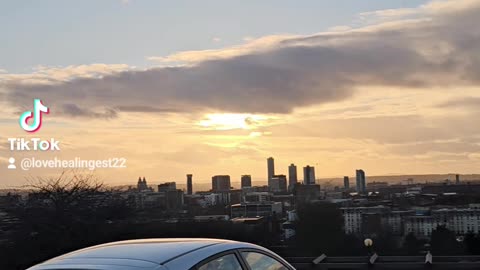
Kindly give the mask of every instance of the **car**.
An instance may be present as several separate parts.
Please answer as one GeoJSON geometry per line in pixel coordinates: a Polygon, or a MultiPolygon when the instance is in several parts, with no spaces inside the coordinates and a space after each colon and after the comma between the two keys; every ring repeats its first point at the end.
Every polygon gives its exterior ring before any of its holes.
{"type": "Polygon", "coordinates": [[[28,270],[72,270],[76,269],[87,270],[186,270],[295,270],[289,263],[273,252],[263,247],[249,243],[221,239],[175,238],[166,238],[164,239],[150,239],[130,240],[103,244],[79,250],[51,259],[27,269],[28,270]]]}

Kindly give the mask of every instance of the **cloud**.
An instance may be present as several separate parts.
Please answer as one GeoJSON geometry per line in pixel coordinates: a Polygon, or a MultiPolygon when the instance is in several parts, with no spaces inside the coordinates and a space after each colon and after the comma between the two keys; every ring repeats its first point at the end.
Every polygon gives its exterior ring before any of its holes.
{"type": "Polygon", "coordinates": [[[301,136],[315,138],[332,138],[359,140],[368,141],[382,145],[395,145],[435,143],[435,147],[440,143],[450,142],[451,150],[455,151],[453,142],[461,141],[465,144],[479,144],[480,126],[472,124],[472,119],[476,119],[480,117],[480,113],[475,114],[463,115],[448,114],[442,115],[427,115],[423,116],[415,113],[411,115],[392,115],[368,117],[343,118],[333,119],[325,119],[310,117],[299,118],[295,122],[280,124],[268,128],[276,137],[287,136],[301,136]]]}
{"type": "Polygon", "coordinates": [[[117,117],[117,113],[115,110],[107,108],[104,112],[98,113],[100,112],[95,112],[90,110],[78,107],[76,104],[72,104],[68,103],[69,104],[64,104],[60,110],[60,113],[63,113],[63,115],[75,117],[97,118],[101,118],[108,119],[115,118],[117,117]]]}
{"type": "Polygon", "coordinates": [[[425,155],[429,153],[458,154],[457,155],[473,154],[480,152],[480,144],[478,144],[479,140],[475,143],[461,140],[457,140],[455,141],[440,141],[422,142],[418,142],[407,144],[392,145],[388,147],[388,152],[398,154],[409,156],[407,155],[425,155]]]}
{"type": "Polygon", "coordinates": [[[458,12],[463,12],[469,9],[474,8],[472,9],[478,8],[478,0],[463,0],[459,1],[449,0],[435,0],[427,3],[416,8],[403,8],[379,10],[365,12],[359,13],[358,18],[365,24],[376,24],[386,22],[421,18],[427,16],[433,16],[454,14],[458,12]]]}
{"type": "Polygon", "coordinates": [[[464,98],[459,98],[447,101],[438,105],[439,108],[450,108],[463,109],[467,109],[480,110],[480,97],[462,97],[464,98]]]}
{"type": "Polygon", "coordinates": [[[124,112],[135,112],[154,113],[163,113],[176,112],[180,112],[182,111],[176,108],[158,108],[147,106],[143,106],[139,105],[137,106],[119,106],[115,108],[116,110],[124,112]]]}
{"type": "Polygon", "coordinates": [[[39,65],[33,69],[33,73],[19,74],[12,74],[0,71],[0,85],[7,85],[18,86],[24,84],[40,85],[45,84],[47,85],[57,83],[67,82],[74,79],[81,78],[101,78],[106,75],[109,75],[134,68],[124,64],[109,64],[111,65],[97,63],[97,64],[69,66],[65,67],[52,67],[39,65]]]}
{"type": "Polygon", "coordinates": [[[184,62],[184,66],[154,68],[140,71],[122,67],[113,71],[109,68],[98,76],[82,76],[72,79],[72,73],[55,70],[50,76],[41,76],[42,82],[31,81],[27,84],[21,83],[28,78],[10,78],[3,86],[9,90],[3,97],[13,104],[21,104],[38,95],[57,107],[69,103],[96,113],[100,113],[106,108],[125,108],[129,111],[145,111],[146,107],[151,112],[174,110],[189,113],[205,110],[250,113],[290,113],[296,108],[348,99],[355,93],[359,87],[372,86],[391,86],[409,88],[426,89],[441,86],[447,91],[452,86],[479,86],[480,57],[478,51],[480,40],[479,20],[480,2],[466,1],[432,2],[415,10],[403,11],[395,15],[393,11],[379,13],[383,16],[395,17],[395,20],[350,30],[328,32],[305,36],[280,35],[263,37],[239,46],[216,50],[181,52],[169,56],[148,58],[163,62],[184,62]],[[419,15],[415,18],[407,17],[414,13],[419,15]]]}
{"type": "Polygon", "coordinates": [[[348,31],[354,29],[350,26],[335,26],[328,29],[328,30],[333,32],[337,32],[348,31]]]}
{"type": "Polygon", "coordinates": [[[270,35],[255,39],[249,37],[244,39],[248,43],[240,45],[221,49],[184,51],[172,54],[164,57],[162,56],[153,56],[147,57],[147,60],[153,61],[165,64],[174,63],[183,63],[194,64],[210,60],[215,60],[228,59],[239,56],[263,52],[273,49],[281,42],[289,38],[298,37],[293,35],[270,35]]]}
{"type": "Polygon", "coordinates": [[[358,17],[362,24],[375,24],[387,22],[391,21],[404,20],[408,18],[412,19],[420,16],[425,12],[420,8],[401,8],[397,9],[393,9],[379,10],[360,13],[358,17]]]}

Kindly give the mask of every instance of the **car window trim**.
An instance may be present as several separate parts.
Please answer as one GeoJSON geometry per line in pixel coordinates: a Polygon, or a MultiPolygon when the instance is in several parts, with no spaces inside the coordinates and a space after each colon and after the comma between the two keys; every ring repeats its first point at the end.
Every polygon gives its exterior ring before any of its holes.
{"type": "Polygon", "coordinates": [[[238,262],[242,269],[243,270],[248,270],[248,268],[246,268],[246,265],[242,258],[240,253],[238,253],[236,249],[230,249],[232,250],[228,250],[217,253],[208,257],[197,263],[197,264],[190,268],[190,270],[199,270],[200,267],[207,263],[216,259],[224,256],[233,254],[236,258],[238,262]]]}
{"type": "Polygon", "coordinates": [[[186,255],[193,252],[212,246],[219,244],[217,243],[213,243],[211,244],[205,245],[188,251],[181,254],[175,256],[164,261],[160,263],[160,265],[164,265],[176,259],[186,255]]]}
{"type": "Polygon", "coordinates": [[[291,270],[296,270],[291,267],[287,265],[284,263],[282,258],[275,254],[272,254],[263,250],[259,249],[247,248],[239,248],[238,250],[237,248],[238,255],[244,263],[247,268],[247,270],[252,270],[248,264],[248,263],[244,257],[241,253],[244,252],[254,252],[262,254],[271,258],[278,262],[286,268],[286,269],[291,270]]]}

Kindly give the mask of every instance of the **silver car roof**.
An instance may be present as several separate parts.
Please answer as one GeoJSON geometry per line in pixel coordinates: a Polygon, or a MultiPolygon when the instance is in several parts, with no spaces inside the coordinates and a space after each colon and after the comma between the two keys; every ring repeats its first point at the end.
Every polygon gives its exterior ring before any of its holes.
{"type": "Polygon", "coordinates": [[[136,269],[166,269],[160,266],[164,265],[170,269],[188,269],[203,259],[222,251],[239,248],[261,248],[256,245],[227,240],[213,239],[203,239],[195,238],[191,239],[179,238],[171,239],[152,239],[132,240],[108,243],[87,248],[72,252],[52,259],[31,268],[29,270],[52,269],[64,269],[67,267],[71,269],[114,269],[136,269]]]}

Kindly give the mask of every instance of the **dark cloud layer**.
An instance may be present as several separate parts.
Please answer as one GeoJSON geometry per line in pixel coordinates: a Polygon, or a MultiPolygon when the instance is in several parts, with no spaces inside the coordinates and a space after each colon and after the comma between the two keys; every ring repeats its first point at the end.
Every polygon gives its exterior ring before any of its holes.
{"type": "Polygon", "coordinates": [[[67,103],[69,104],[63,104],[63,105],[59,111],[61,113],[64,115],[69,116],[76,117],[97,118],[103,118],[108,119],[117,117],[117,113],[115,110],[106,108],[104,112],[98,112],[87,109],[85,109],[80,107],[75,104],[67,103]]]}
{"type": "MultiPolygon", "coordinates": [[[[3,98],[14,104],[29,102],[34,97],[40,97],[53,106],[61,107],[64,114],[91,117],[114,117],[117,111],[158,113],[163,112],[192,112],[204,109],[212,109],[233,112],[268,113],[288,113],[298,107],[342,100],[350,97],[358,86],[378,85],[420,88],[430,88],[434,86],[479,85],[480,57],[480,36],[479,23],[480,4],[449,12],[431,8],[425,11],[424,18],[414,21],[389,23],[346,32],[326,33],[301,38],[285,39],[269,50],[263,50],[226,59],[205,61],[192,66],[157,68],[141,71],[126,71],[98,78],[81,78],[54,84],[27,84],[9,81],[3,85],[9,90],[3,98]]],[[[459,6],[464,1],[450,1],[459,6]]]]}

